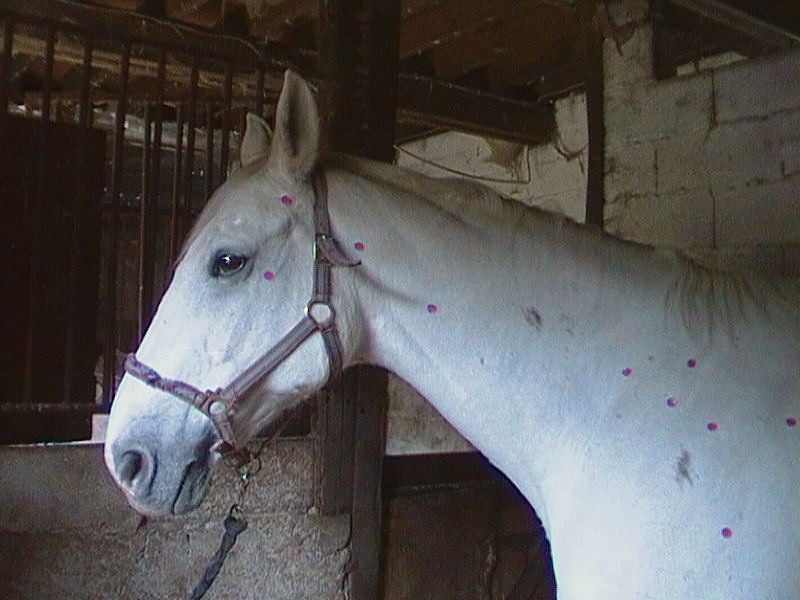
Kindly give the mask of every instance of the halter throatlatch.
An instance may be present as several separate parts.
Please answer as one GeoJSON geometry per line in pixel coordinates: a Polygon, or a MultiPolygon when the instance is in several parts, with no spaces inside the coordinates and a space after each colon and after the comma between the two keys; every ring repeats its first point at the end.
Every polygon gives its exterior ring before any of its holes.
{"type": "Polygon", "coordinates": [[[259,381],[278,367],[315,332],[321,332],[329,363],[329,380],[340,376],[343,364],[343,356],[340,338],[335,325],[335,313],[332,304],[331,268],[336,267],[352,267],[360,265],[360,261],[351,261],[333,236],[327,202],[327,188],[324,172],[318,168],[313,171],[315,239],[313,294],[299,322],[271,348],[226,386],[213,391],[209,390],[204,392],[185,382],[162,377],[153,369],[138,360],[133,352],[128,354],[124,366],[127,373],[152,387],[168,393],[203,411],[213,422],[222,440],[234,448],[239,448],[231,424],[230,417],[234,404],[259,381]]]}

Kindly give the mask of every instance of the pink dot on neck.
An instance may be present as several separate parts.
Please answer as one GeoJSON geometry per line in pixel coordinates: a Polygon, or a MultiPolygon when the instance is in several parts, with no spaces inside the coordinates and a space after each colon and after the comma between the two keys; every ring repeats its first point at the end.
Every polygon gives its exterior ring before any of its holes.
{"type": "Polygon", "coordinates": [[[692,368],[694,368],[696,365],[697,364],[695,359],[689,359],[687,362],[687,367],[692,368]]]}
{"type": "Polygon", "coordinates": [[[434,304],[428,304],[426,308],[428,313],[432,314],[437,312],[438,310],[438,306],[434,304]]]}
{"type": "Polygon", "coordinates": [[[672,397],[671,397],[667,399],[667,402],[666,402],[669,407],[674,407],[677,405],[677,401],[676,398],[672,397]]]}
{"type": "Polygon", "coordinates": [[[797,419],[793,417],[790,417],[786,419],[786,422],[788,426],[793,427],[797,425],[797,419]]]}
{"type": "Polygon", "coordinates": [[[622,370],[622,375],[626,377],[630,376],[632,373],[632,368],[628,367],[627,367],[622,370]]]}
{"type": "Polygon", "coordinates": [[[361,242],[357,242],[354,244],[354,248],[358,251],[362,251],[366,248],[365,247],[364,243],[361,242]]]}
{"type": "Polygon", "coordinates": [[[269,270],[265,272],[263,276],[264,278],[265,279],[269,281],[273,280],[275,278],[275,274],[271,271],[269,271],[269,270]]]}
{"type": "Polygon", "coordinates": [[[287,195],[283,195],[280,200],[283,205],[287,206],[292,205],[294,201],[291,197],[287,195]]]}
{"type": "Polygon", "coordinates": [[[718,426],[717,423],[713,422],[709,422],[711,423],[708,423],[707,428],[709,431],[713,431],[717,430],[718,426]]]}
{"type": "Polygon", "coordinates": [[[721,530],[721,533],[724,538],[728,538],[732,537],[733,533],[731,529],[727,527],[726,527],[721,530]]]}

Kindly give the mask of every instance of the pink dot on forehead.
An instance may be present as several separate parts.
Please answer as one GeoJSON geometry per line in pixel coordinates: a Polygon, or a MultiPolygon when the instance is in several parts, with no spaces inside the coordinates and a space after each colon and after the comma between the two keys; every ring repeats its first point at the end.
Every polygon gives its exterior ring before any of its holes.
{"type": "Polygon", "coordinates": [[[694,368],[696,365],[697,364],[695,359],[689,359],[687,362],[687,367],[692,368],[694,368]]]}
{"type": "Polygon", "coordinates": [[[632,368],[628,367],[627,367],[622,370],[622,372],[623,376],[627,377],[631,375],[632,373],[632,368]]]}
{"type": "Polygon", "coordinates": [[[269,281],[273,280],[275,278],[275,274],[271,271],[269,271],[269,270],[265,272],[263,276],[264,278],[265,279],[269,281]]]}
{"type": "Polygon", "coordinates": [[[711,423],[708,423],[707,428],[709,431],[713,431],[717,430],[718,426],[717,423],[713,422],[709,422],[711,423]]]}
{"type": "Polygon", "coordinates": [[[438,310],[438,306],[434,304],[428,304],[426,308],[428,313],[432,314],[437,312],[438,310]]]}
{"type": "Polygon", "coordinates": [[[672,397],[671,397],[667,399],[667,405],[670,407],[674,407],[677,405],[677,401],[676,398],[672,397]]]}
{"type": "Polygon", "coordinates": [[[732,537],[733,533],[731,529],[727,527],[726,527],[721,530],[721,533],[724,538],[728,538],[732,537]]]}
{"type": "Polygon", "coordinates": [[[291,197],[287,195],[283,195],[280,200],[283,205],[287,206],[292,205],[294,201],[291,197]]]}
{"type": "Polygon", "coordinates": [[[786,422],[788,426],[793,427],[797,425],[797,419],[793,417],[790,417],[786,419],[786,422]]]}
{"type": "Polygon", "coordinates": [[[354,244],[354,248],[358,251],[363,251],[365,248],[365,244],[359,241],[354,244]]]}

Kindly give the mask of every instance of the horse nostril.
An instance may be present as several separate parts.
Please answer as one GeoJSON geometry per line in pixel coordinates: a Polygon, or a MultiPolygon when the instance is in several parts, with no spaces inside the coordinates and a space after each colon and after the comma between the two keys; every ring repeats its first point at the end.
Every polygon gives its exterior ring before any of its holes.
{"type": "Polygon", "coordinates": [[[116,462],[117,473],[120,483],[128,488],[133,487],[136,482],[146,478],[146,471],[148,462],[143,452],[135,450],[130,450],[122,453],[118,458],[116,462]]]}

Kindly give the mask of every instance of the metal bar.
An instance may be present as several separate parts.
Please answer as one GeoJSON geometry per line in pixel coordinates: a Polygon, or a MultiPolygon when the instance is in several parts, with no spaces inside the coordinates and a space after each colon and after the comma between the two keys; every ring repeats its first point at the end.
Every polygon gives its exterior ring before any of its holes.
{"type": "Polygon", "coordinates": [[[0,414],[7,413],[11,413],[34,414],[56,412],[61,413],[68,413],[72,412],[82,414],[93,414],[96,410],[96,405],[92,403],[32,403],[28,404],[12,403],[0,403],[0,414]]]}
{"type": "Polygon", "coordinates": [[[182,213],[182,228],[181,235],[184,236],[191,222],[192,203],[194,188],[193,184],[194,176],[195,135],[197,115],[197,88],[199,73],[196,56],[192,60],[189,95],[189,113],[187,121],[186,165],[184,174],[185,178],[183,210],[182,213]]]}
{"type": "Polygon", "coordinates": [[[107,277],[105,295],[106,310],[103,361],[103,407],[109,409],[114,395],[116,362],[115,351],[117,344],[117,288],[119,224],[125,126],[127,111],[131,44],[125,43],[120,58],[120,81],[115,114],[115,124],[113,144],[112,172],[110,190],[111,213],[108,231],[108,251],[105,255],[107,262],[107,277]]]}
{"type": "Polygon", "coordinates": [[[160,48],[159,53],[157,75],[157,96],[155,105],[146,104],[145,113],[142,171],[142,199],[140,207],[139,234],[139,288],[137,313],[137,341],[140,342],[149,326],[154,311],[155,293],[155,272],[158,202],[160,187],[161,141],[163,125],[163,91],[165,83],[166,51],[160,48]]]}
{"type": "Polygon", "coordinates": [[[223,105],[221,131],[221,143],[219,173],[219,180],[221,184],[227,177],[229,159],[230,143],[230,133],[231,111],[232,95],[233,63],[227,62],[225,66],[225,72],[223,94],[223,105]]]}
{"type": "Polygon", "coordinates": [[[83,226],[83,216],[88,207],[86,199],[86,156],[88,131],[91,111],[90,98],[90,89],[92,68],[91,64],[94,38],[89,36],[84,39],[84,53],[81,74],[78,123],[80,129],[78,137],[78,147],[76,159],[74,200],[75,204],[72,221],[72,234],[70,238],[70,250],[68,294],[68,308],[67,329],[64,354],[64,392],[63,397],[65,403],[74,402],[73,393],[74,372],[76,367],[75,352],[75,343],[78,299],[78,273],[81,248],[80,243],[83,226]]]}
{"type": "Polygon", "coordinates": [[[669,2],[716,22],[720,23],[747,36],[781,48],[790,48],[800,45],[800,36],[786,28],[773,24],[719,0],[668,0],[669,2]]]}
{"type": "Polygon", "coordinates": [[[33,402],[33,387],[35,376],[35,344],[39,327],[41,296],[44,292],[41,279],[42,247],[44,216],[44,196],[46,192],[45,180],[49,165],[49,154],[48,150],[51,128],[50,120],[53,71],[53,58],[55,43],[55,28],[51,26],[46,30],[46,49],[43,78],[41,116],[40,125],[36,189],[33,207],[33,218],[30,268],[28,325],[26,333],[25,366],[23,390],[23,403],[33,402]]]}
{"type": "Polygon", "coordinates": [[[253,107],[254,112],[259,116],[263,116],[264,112],[264,98],[265,76],[265,71],[262,69],[258,69],[257,75],[256,86],[255,101],[253,107]]]}
{"type": "Polygon", "coordinates": [[[205,185],[205,199],[209,198],[213,192],[214,188],[214,124],[213,120],[214,114],[214,105],[209,103],[205,105],[206,107],[206,122],[205,126],[206,132],[206,160],[204,177],[205,185]]]}
{"type": "Polygon", "coordinates": [[[3,31],[2,29],[3,40],[2,55],[0,55],[0,119],[4,118],[8,110],[9,92],[13,43],[14,22],[10,17],[3,20],[3,31]]]}
{"type": "Polygon", "coordinates": [[[139,12],[104,7],[82,2],[32,2],[28,0],[3,0],[0,4],[0,15],[19,15],[34,23],[48,21],[59,23],[60,30],[81,34],[90,31],[98,36],[122,41],[127,44],[136,44],[162,46],[170,50],[190,53],[207,58],[233,60],[239,64],[270,65],[278,71],[291,62],[292,54],[287,46],[272,42],[254,42],[232,36],[211,33],[187,24],[150,17],[139,12]]]}
{"type": "Polygon", "coordinates": [[[182,174],[183,148],[184,108],[182,103],[177,105],[176,118],[176,140],[174,152],[173,179],[173,185],[170,214],[169,243],[169,252],[168,257],[169,261],[174,261],[177,256],[179,240],[181,236],[180,223],[180,206],[182,174]]]}
{"type": "Polygon", "coordinates": [[[152,107],[148,102],[145,106],[144,115],[144,138],[142,146],[141,175],[141,186],[139,220],[138,269],[137,322],[137,347],[143,337],[147,327],[148,298],[152,299],[152,267],[153,257],[150,250],[153,233],[151,226],[152,200],[152,107]]]}

